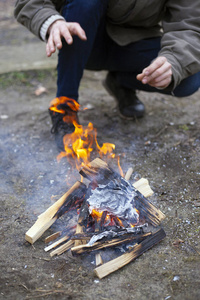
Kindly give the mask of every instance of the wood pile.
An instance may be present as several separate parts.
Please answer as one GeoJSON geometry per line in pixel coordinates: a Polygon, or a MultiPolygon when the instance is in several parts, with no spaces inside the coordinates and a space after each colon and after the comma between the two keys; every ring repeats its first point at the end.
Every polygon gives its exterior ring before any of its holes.
{"type": "Polygon", "coordinates": [[[48,228],[59,218],[71,210],[77,210],[79,214],[78,220],[75,232],[62,235],[61,231],[55,233],[46,238],[45,242],[50,244],[44,248],[45,252],[50,251],[50,256],[60,255],[70,249],[73,255],[85,255],[88,253],[94,253],[96,261],[95,273],[100,279],[119,269],[135,259],[161,241],[166,236],[164,231],[160,226],[165,216],[162,212],[151,203],[147,198],[153,194],[147,179],[142,178],[131,185],[128,181],[133,171],[130,168],[124,178],[110,168],[110,166],[101,159],[97,158],[80,170],[80,174],[90,181],[88,185],[78,181],[57,201],[38,217],[34,225],[25,233],[25,239],[32,244],[39,239],[48,228]],[[110,184],[110,182],[115,182],[124,189],[133,189],[135,210],[139,213],[139,219],[138,224],[133,225],[129,224],[128,220],[111,214],[108,210],[103,210],[97,218],[94,217],[90,210],[89,200],[94,190],[98,187],[110,184]],[[104,263],[101,255],[108,249],[115,251],[115,247],[123,246],[127,246],[126,252],[104,263]],[[153,230],[147,231],[148,227],[153,230]]]}

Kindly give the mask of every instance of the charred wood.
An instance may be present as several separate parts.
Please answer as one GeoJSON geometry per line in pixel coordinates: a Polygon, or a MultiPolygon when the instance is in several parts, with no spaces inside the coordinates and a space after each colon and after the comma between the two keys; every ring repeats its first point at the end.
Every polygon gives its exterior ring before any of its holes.
{"type": "Polygon", "coordinates": [[[151,224],[156,227],[156,226],[160,225],[161,221],[164,220],[165,216],[161,211],[157,208],[148,200],[139,192],[138,192],[136,197],[135,198],[135,205],[136,209],[140,212],[140,216],[141,218],[143,217],[151,224]]]}
{"type": "Polygon", "coordinates": [[[60,217],[65,213],[72,209],[76,209],[80,208],[83,202],[86,192],[87,188],[85,184],[81,183],[79,187],[70,193],[66,198],[66,199],[63,204],[55,214],[55,217],[59,218],[60,217]]]}
{"type": "MultiPolygon", "coordinates": [[[[100,253],[96,253],[95,256],[95,262],[96,266],[102,265],[103,263],[103,261],[100,253]]],[[[96,220],[95,225],[95,232],[97,232],[97,234],[100,230],[100,220],[96,220]]]]}
{"type": "Polygon", "coordinates": [[[90,180],[91,181],[95,182],[98,184],[105,184],[109,182],[110,180],[119,179],[120,179],[121,176],[116,172],[109,167],[108,164],[99,158],[96,158],[86,166],[83,166],[83,167],[79,172],[82,176],[90,180]]]}
{"type": "Polygon", "coordinates": [[[25,235],[25,239],[30,243],[32,244],[50,227],[57,219],[60,215],[61,211],[58,215],[58,211],[63,207],[70,197],[71,194],[75,195],[78,193],[80,196],[80,188],[82,193],[85,188],[85,184],[84,186],[81,182],[77,181],[69,190],[68,192],[67,192],[57,201],[44,212],[40,215],[39,215],[37,220],[33,226],[27,231],[25,235]]]}
{"type": "Polygon", "coordinates": [[[151,235],[151,232],[140,235],[135,235],[131,234],[119,237],[118,237],[108,240],[103,241],[103,240],[96,242],[92,245],[87,245],[89,244],[84,245],[80,245],[71,249],[72,254],[75,255],[93,251],[117,246],[128,242],[132,242],[134,241],[138,243],[140,242],[147,237],[151,235]]]}
{"type": "Polygon", "coordinates": [[[126,253],[106,263],[105,263],[101,266],[97,267],[94,271],[97,276],[101,279],[115,271],[121,268],[130,262],[134,260],[148,250],[165,238],[166,235],[163,229],[159,229],[158,231],[153,234],[142,241],[141,243],[137,244],[130,250],[126,253]]]}
{"type": "MultiPolygon", "coordinates": [[[[89,214],[88,205],[86,199],[87,198],[85,198],[82,205],[80,209],[80,212],[77,225],[76,230],[77,235],[79,233],[85,232],[84,231],[86,230],[88,221],[89,214]]],[[[77,246],[81,244],[85,244],[85,240],[78,240],[80,241],[75,241],[75,246],[77,246]]]]}
{"type": "Polygon", "coordinates": [[[133,227],[121,229],[122,228],[118,229],[115,227],[108,227],[107,230],[103,230],[95,233],[96,232],[85,232],[76,234],[71,237],[72,240],[81,240],[81,239],[85,240],[89,240],[93,237],[97,235],[102,235],[107,232],[111,234],[107,237],[109,238],[113,238],[111,237],[116,236],[120,237],[127,234],[128,235],[134,234],[135,235],[143,234],[143,227],[147,226],[145,225],[137,227],[133,227]]]}

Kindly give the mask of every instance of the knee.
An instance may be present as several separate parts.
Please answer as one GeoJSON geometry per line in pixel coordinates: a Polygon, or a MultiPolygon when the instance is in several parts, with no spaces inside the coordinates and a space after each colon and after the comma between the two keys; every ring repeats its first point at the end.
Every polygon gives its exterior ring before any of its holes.
{"type": "Polygon", "coordinates": [[[67,1],[66,1],[63,7],[62,12],[63,16],[67,19],[75,17],[76,19],[78,15],[79,19],[82,16],[83,19],[90,18],[94,16],[99,15],[106,11],[107,4],[108,0],[69,0],[67,1]]]}
{"type": "Polygon", "coordinates": [[[195,93],[200,87],[200,72],[199,72],[185,79],[177,86],[173,92],[173,94],[177,97],[186,97],[191,95],[195,93]]]}

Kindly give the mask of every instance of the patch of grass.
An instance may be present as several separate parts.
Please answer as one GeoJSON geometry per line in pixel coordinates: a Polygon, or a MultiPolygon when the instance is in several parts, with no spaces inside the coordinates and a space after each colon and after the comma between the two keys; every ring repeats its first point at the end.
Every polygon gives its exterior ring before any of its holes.
{"type": "Polygon", "coordinates": [[[48,70],[35,70],[25,71],[17,72],[19,71],[2,74],[0,76],[0,88],[3,89],[8,88],[8,87],[17,85],[24,86],[31,86],[32,84],[31,85],[32,80],[34,80],[40,82],[44,82],[47,77],[51,77],[55,80],[56,80],[57,72],[56,70],[52,69],[48,70]]]}
{"type": "Polygon", "coordinates": [[[11,72],[13,73],[4,74],[0,75],[0,88],[6,88],[15,84],[27,84],[27,80],[26,75],[24,72],[11,72]]]}
{"type": "Polygon", "coordinates": [[[181,125],[179,125],[179,129],[186,131],[190,130],[189,129],[189,127],[185,124],[181,125]]]}

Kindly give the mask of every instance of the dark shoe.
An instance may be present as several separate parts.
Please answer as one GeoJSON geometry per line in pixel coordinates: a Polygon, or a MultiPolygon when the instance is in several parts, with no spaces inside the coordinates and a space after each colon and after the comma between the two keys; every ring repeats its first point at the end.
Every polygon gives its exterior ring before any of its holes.
{"type": "Polygon", "coordinates": [[[118,105],[118,109],[120,114],[122,118],[129,119],[133,119],[143,117],[145,112],[145,108],[143,103],[137,98],[135,90],[130,89],[126,88],[120,86],[116,80],[114,75],[110,72],[109,72],[103,84],[108,93],[114,97],[118,105]]]}
{"type": "Polygon", "coordinates": [[[70,107],[66,104],[58,104],[57,109],[61,111],[60,112],[56,112],[51,110],[51,108],[49,108],[49,114],[50,114],[53,126],[52,125],[51,133],[55,135],[55,141],[59,150],[64,151],[64,147],[63,138],[66,134],[70,134],[75,131],[75,127],[73,124],[74,120],[77,124],[79,124],[78,119],[77,112],[74,111],[70,109],[70,107]]]}

